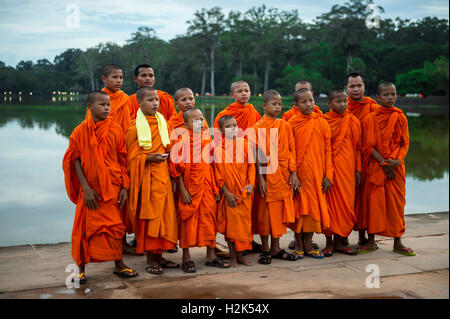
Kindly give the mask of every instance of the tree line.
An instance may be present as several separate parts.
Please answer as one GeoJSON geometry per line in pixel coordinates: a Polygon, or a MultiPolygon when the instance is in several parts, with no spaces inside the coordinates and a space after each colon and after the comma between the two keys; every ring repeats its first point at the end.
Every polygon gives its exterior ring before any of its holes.
{"type": "Polygon", "coordinates": [[[101,69],[104,64],[113,63],[120,65],[124,72],[124,89],[128,94],[137,90],[133,78],[134,67],[143,63],[152,65],[156,78],[155,87],[172,93],[178,88],[186,86],[203,96],[209,94],[214,96],[228,94],[230,82],[237,80],[245,80],[250,84],[253,94],[261,93],[269,88],[274,88],[284,95],[290,95],[297,81],[305,78],[312,83],[316,93],[324,93],[335,87],[343,87],[346,73],[354,71],[365,75],[368,93],[373,95],[380,80],[395,82],[400,94],[411,93],[422,93],[426,95],[448,95],[449,45],[449,20],[429,16],[414,22],[408,19],[380,19],[379,28],[366,27],[367,6],[371,1],[351,0],[342,5],[333,5],[329,11],[315,18],[312,23],[303,22],[297,10],[283,11],[265,6],[253,7],[246,12],[232,11],[226,15],[219,7],[197,10],[192,19],[188,20],[186,33],[167,41],[160,39],[152,28],[141,26],[122,46],[112,42],[101,43],[85,50],[70,47],[52,60],[21,61],[13,68],[0,61],[0,91],[30,91],[46,94],[56,91],[86,92],[104,87],[101,81],[101,69]]]}

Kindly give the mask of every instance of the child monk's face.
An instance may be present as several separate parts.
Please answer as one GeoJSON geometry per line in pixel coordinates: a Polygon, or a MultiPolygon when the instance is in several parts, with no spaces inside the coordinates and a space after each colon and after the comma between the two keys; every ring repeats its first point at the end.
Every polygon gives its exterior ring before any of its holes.
{"type": "Polygon", "coordinates": [[[333,111],[339,114],[340,114],[344,113],[347,109],[348,100],[347,99],[347,95],[343,92],[334,93],[334,94],[332,99],[328,101],[328,103],[333,111]]]}
{"type": "Polygon", "coordinates": [[[396,104],[397,95],[395,86],[391,85],[382,88],[381,92],[377,95],[377,99],[379,100],[381,105],[385,107],[392,107],[396,104]]]}
{"type": "Polygon", "coordinates": [[[247,83],[241,83],[237,85],[236,86],[230,95],[237,103],[244,105],[249,101],[251,93],[250,89],[247,83]]]}
{"type": "Polygon", "coordinates": [[[91,113],[93,119],[96,124],[99,121],[105,120],[108,116],[110,111],[110,100],[109,96],[101,94],[98,94],[95,99],[96,100],[92,103],[88,103],[87,106],[91,113]]]}
{"type": "Polygon", "coordinates": [[[204,128],[204,120],[202,112],[199,110],[193,110],[189,115],[188,122],[186,123],[185,121],[185,125],[187,128],[196,132],[203,132],[204,128]]]}
{"type": "Polygon", "coordinates": [[[153,115],[158,111],[159,107],[159,101],[157,92],[156,91],[148,91],[142,100],[138,100],[138,103],[144,115],[153,115]]]}
{"type": "Polygon", "coordinates": [[[280,114],[282,106],[282,102],[280,94],[271,98],[270,99],[267,103],[263,103],[263,107],[266,115],[270,117],[275,118],[280,114]]]}
{"type": "Polygon", "coordinates": [[[233,118],[229,118],[231,119],[226,120],[220,128],[221,133],[228,139],[233,139],[237,136],[238,132],[238,128],[236,120],[233,118]]]}
{"type": "Polygon", "coordinates": [[[357,76],[358,77],[349,77],[347,81],[346,90],[351,99],[357,101],[363,99],[364,94],[365,90],[365,86],[363,81],[361,77],[357,76]]]}
{"type": "Polygon", "coordinates": [[[123,73],[121,69],[115,69],[107,76],[102,75],[102,81],[103,81],[106,88],[111,91],[115,92],[120,90],[123,84],[123,73]]]}
{"type": "Polygon", "coordinates": [[[179,95],[175,101],[175,105],[179,107],[180,110],[184,112],[188,109],[195,107],[195,98],[193,92],[190,90],[183,90],[179,95]]]}
{"type": "Polygon", "coordinates": [[[296,106],[303,114],[308,115],[312,114],[314,107],[314,99],[312,94],[311,91],[305,91],[299,95],[299,99],[296,103],[296,106]]]}
{"type": "Polygon", "coordinates": [[[153,87],[155,82],[155,78],[154,73],[152,68],[139,68],[138,72],[139,72],[137,77],[135,76],[133,81],[137,83],[139,88],[144,87],[153,87]]]}

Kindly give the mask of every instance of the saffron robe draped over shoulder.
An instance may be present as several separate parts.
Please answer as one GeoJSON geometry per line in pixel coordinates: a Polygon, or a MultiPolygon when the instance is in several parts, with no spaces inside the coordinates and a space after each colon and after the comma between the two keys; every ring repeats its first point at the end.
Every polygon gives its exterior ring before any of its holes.
{"type": "MultiPolygon", "coordinates": [[[[235,102],[230,105],[219,113],[216,117],[214,123],[214,128],[218,129],[219,127],[218,122],[221,117],[225,115],[229,115],[233,116],[236,120],[238,127],[244,131],[249,127],[252,127],[257,122],[261,119],[261,115],[255,109],[252,104],[248,103],[244,105],[235,102]]],[[[238,136],[242,137],[241,135],[238,136]]]]}
{"type": "Polygon", "coordinates": [[[121,126],[124,136],[128,128],[131,120],[130,115],[129,102],[128,104],[129,99],[128,95],[124,91],[120,90],[113,92],[106,88],[104,88],[101,90],[109,95],[110,99],[110,112],[109,116],[121,126]]]}
{"type": "MultiPolygon", "coordinates": [[[[138,243],[136,251],[140,253],[147,251],[154,253],[160,253],[165,250],[174,248],[178,240],[178,228],[171,183],[167,160],[160,163],[150,162],[146,161],[147,155],[158,153],[167,153],[171,146],[164,147],[161,138],[158,127],[156,116],[146,116],[151,131],[152,141],[151,149],[145,150],[139,145],[135,120],[132,120],[131,125],[127,132],[126,141],[128,152],[128,167],[130,174],[131,183],[128,203],[130,216],[138,243]]],[[[170,132],[170,127],[168,123],[168,129],[170,132]]]]}
{"type": "MultiPolygon", "coordinates": [[[[179,113],[172,116],[168,122],[172,128],[173,129],[175,129],[181,127],[185,127],[184,124],[184,119],[183,117],[184,111],[180,110],[179,113]]],[[[206,120],[204,118],[204,130],[209,129],[208,125],[206,120]]]]}
{"type": "Polygon", "coordinates": [[[275,119],[264,115],[262,119],[254,125],[256,139],[255,143],[265,155],[267,164],[263,165],[266,169],[272,165],[276,166],[276,170],[264,175],[268,189],[264,198],[256,190],[254,201],[253,212],[254,220],[253,227],[254,233],[264,236],[272,235],[272,238],[279,238],[286,233],[286,226],[295,222],[295,214],[293,200],[293,191],[290,185],[290,174],[296,170],[296,160],[295,139],[290,125],[285,121],[281,119],[275,119]],[[257,138],[262,138],[262,143],[265,139],[265,145],[258,145],[259,139],[257,138]],[[276,132],[276,136],[271,136],[271,129],[276,132]],[[272,149],[277,150],[274,155],[271,153],[272,149]],[[274,144],[271,149],[270,144],[274,144]],[[277,159],[272,157],[277,155],[277,159]]]}
{"type": "Polygon", "coordinates": [[[190,193],[192,200],[190,204],[183,203],[181,199],[181,194],[179,191],[177,209],[179,224],[179,242],[181,248],[200,247],[215,247],[216,243],[216,225],[217,205],[215,197],[218,193],[218,188],[216,184],[213,169],[212,162],[205,162],[202,153],[211,156],[212,147],[209,132],[204,132],[194,139],[194,135],[192,130],[185,130],[174,144],[185,143],[184,148],[172,149],[169,163],[170,173],[172,177],[177,178],[182,175],[183,180],[186,190],[190,193]],[[182,161],[171,161],[175,157],[179,157],[182,161]]]}
{"type": "MultiPolygon", "coordinates": [[[[293,107],[282,115],[282,119],[286,121],[288,121],[294,116],[302,112],[298,109],[294,104],[293,107]]],[[[323,116],[323,113],[317,105],[314,105],[314,107],[313,112],[320,116],[323,116]]]]}
{"type": "MultiPolygon", "coordinates": [[[[176,115],[176,109],[175,111],[174,101],[171,95],[163,91],[157,90],[158,97],[159,101],[159,107],[158,112],[162,114],[167,122],[171,117],[176,115]]],[[[136,94],[134,94],[129,97],[129,102],[130,116],[131,120],[136,118],[137,111],[139,107],[137,100],[136,94]]]]}
{"type": "Polygon", "coordinates": [[[325,233],[328,237],[332,233],[345,237],[349,236],[356,222],[355,203],[356,188],[355,171],[361,171],[361,127],[358,119],[347,110],[342,115],[331,110],[324,115],[324,119],[329,123],[331,131],[331,142],[333,169],[333,187],[326,193],[328,210],[330,217],[330,228],[329,233],[325,233]]]}
{"type": "Polygon", "coordinates": [[[230,192],[239,198],[236,207],[231,207],[227,205],[226,199],[223,193],[218,204],[217,223],[217,232],[224,234],[226,239],[230,239],[234,241],[236,251],[251,250],[253,238],[252,229],[252,195],[247,194],[247,190],[242,189],[250,184],[255,185],[255,165],[251,150],[249,153],[248,142],[245,138],[227,139],[222,137],[221,141],[221,145],[214,145],[221,148],[221,153],[214,153],[217,157],[214,163],[214,168],[217,185],[220,191],[224,184],[230,192]]]}
{"type": "Polygon", "coordinates": [[[369,233],[389,237],[399,237],[403,235],[405,231],[404,215],[405,199],[406,191],[405,186],[405,168],[404,159],[407,153],[409,146],[408,122],[406,117],[401,109],[394,107],[385,107],[381,106],[377,111],[367,116],[362,123],[364,137],[363,140],[363,156],[364,164],[367,168],[367,181],[361,195],[364,199],[361,219],[359,227],[362,229],[367,229],[369,233]],[[395,179],[388,179],[381,166],[371,155],[375,149],[382,155],[384,159],[398,159],[402,162],[395,170],[395,179]]]}
{"type": "Polygon", "coordinates": [[[326,120],[314,113],[307,115],[300,113],[289,120],[288,124],[291,126],[296,144],[296,159],[297,175],[300,181],[301,187],[299,191],[299,195],[294,197],[294,206],[296,213],[296,222],[290,226],[295,233],[306,232],[314,232],[319,233],[330,228],[330,220],[326,201],[326,197],[321,188],[323,178],[326,177],[333,183],[333,172],[331,148],[330,142],[331,138],[331,133],[330,128],[326,120]]]}
{"type": "Polygon", "coordinates": [[[365,95],[361,101],[357,101],[353,100],[349,97],[348,98],[348,111],[350,111],[360,122],[369,114],[375,111],[380,107],[375,100],[369,97],[366,96],[365,95]]]}
{"type": "Polygon", "coordinates": [[[63,158],[63,168],[65,179],[65,186],[70,200],[76,204],[75,216],[72,233],[71,253],[74,260],[78,265],[94,262],[120,260],[122,256],[122,239],[125,233],[125,228],[117,201],[121,187],[128,189],[130,181],[127,173],[126,152],[123,133],[121,127],[109,117],[102,121],[94,123],[89,109],[86,118],[72,133],[69,140],[69,146],[63,158]],[[98,209],[90,210],[85,205],[84,193],[74,168],[74,162],[79,159],[88,183],[101,198],[98,202],[98,209]]]}

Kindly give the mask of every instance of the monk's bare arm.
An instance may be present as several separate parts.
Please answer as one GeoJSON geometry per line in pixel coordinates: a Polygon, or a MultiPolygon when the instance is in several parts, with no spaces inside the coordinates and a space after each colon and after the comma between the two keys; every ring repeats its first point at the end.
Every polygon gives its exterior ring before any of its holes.
{"type": "Polygon", "coordinates": [[[76,159],[74,164],[74,168],[78,178],[81,186],[84,192],[85,202],[87,208],[92,209],[97,209],[98,205],[97,200],[101,199],[99,195],[95,192],[95,190],[91,188],[87,180],[84,172],[82,167],[81,166],[81,161],[80,159],[76,159]]]}
{"type": "Polygon", "coordinates": [[[227,202],[227,205],[231,207],[235,207],[237,206],[236,199],[238,199],[238,197],[228,190],[224,182],[222,189],[225,197],[225,198],[227,202]]]}
{"type": "Polygon", "coordinates": [[[188,190],[186,189],[183,178],[183,175],[181,175],[177,178],[178,182],[179,188],[182,202],[186,204],[190,204],[192,202],[192,198],[188,190]]]}

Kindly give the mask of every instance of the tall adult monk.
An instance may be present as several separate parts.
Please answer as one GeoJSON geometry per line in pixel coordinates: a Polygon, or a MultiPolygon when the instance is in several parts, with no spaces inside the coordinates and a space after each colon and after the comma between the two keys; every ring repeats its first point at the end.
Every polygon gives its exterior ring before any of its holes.
{"type": "Polygon", "coordinates": [[[93,262],[115,261],[114,273],[126,277],[133,277],[137,275],[136,271],[123,263],[122,258],[122,241],[125,231],[120,210],[126,205],[130,181],[127,174],[126,161],[126,151],[123,133],[121,127],[109,117],[110,105],[110,100],[107,94],[101,91],[95,91],[88,94],[86,119],[74,130],[69,139],[69,146],[63,158],[63,167],[65,178],[65,186],[70,200],[76,204],[75,218],[73,226],[71,248],[72,256],[79,268],[78,278],[82,284],[87,280],[85,273],[85,264],[93,262]]]}
{"type": "MultiPolygon", "coordinates": [[[[155,75],[153,69],[150,65],[146,64],[141,64],[135,68],[134,75],[134,82],[138,83],[138,88],[147,87],[153,88],[155,83],[155,75]]],[[[176,112],[172,96],[166,92],[159,90],[157,90],[158,97],[159,101],[159,108],[158,112],[163,115],[167,122],[171,117],[176,115],[176,112]]],[[[131,115],[131,119],[135,119],[137,111],[139,107],[137,100],[136,94],[132,94],[129,99],[129,104],[131,115]]]]}
{"type": "MultiPolygon", "coordinates": [[[[355,116],[356,116],[361,123],[367,115],[377,110],[379,106],[376,101],[369,97],[364,96],[365,88],[364,78],[362,74],[354,72],[347,74],[345,88],[348,95],[348,110],[355,116]]],[[[356,194],[355,210],[357,217],[357,223],[355,226],[355,230],[359,230],[359,244],[364,246],[367,242],[367,238],[365,236],[365,230],[361,224],[361,220],[358,216],[362,215],[361,209],[363,202],[367,200],[361,196],[360,191],[364,186],[366,182],[366,167],[363,165],[361,169],[361,187],[357,189],[356,194]]],[[[365,162],[363,158],[363,164],[365,162]]]]}
{"type": "Polygon", "coordinates": [[[219,190],[216,184],[212,164],[209,160],[205,162],[205,155],[210,159],[211,143],[209,132],[204,131],[204,119],[202,113],[199,109],[192,108],[185,111],[183,115],[186,129],[182,132],[175,145],[181,147],[172,149],[170,159],[170,175],[178,180],[179,190],[178,207],[177,207],[180,225],[179,230],[179,245],[183,249],[182,264],[182,270],[189,273],[196,272],[196,267],[191,257],[189,248],[196,247],[206,247],[206,260],[205,265],[221,268],[227,268],[231,266],[215,255],[217,202],[219,190]]]}
{"type": "Polygon", "coordinates": [[[296,213],[296,220],[294,224],[290,225],[291,229],[296,233],[296,248],[293,253],[299,260],[305,255],[315,258],[323,258],[323,254],[317,249],[313,248],[311,242],[313,233],[321,233],[330,228],[330,222],[326,199],[326,194],[332,186],[333,176],[333,171],[330,140],[331,140],[331,133],[330,128],[326,120],[313,112],[314,100],[312,93],[309,89],[302,89],[294,93],[294,98],[301,113],[290,119],[288,123],[292,128],[296,145],[296,160],[297,174],[301,185],[298,193],[294,198],[294,205],[296,213]]]}
{"type": "Polygon", "coordinates": [[[126,136],[126,142],[128,153],[128,168],[130,175],[131,183],[129,195],[129,212],[135,233],[137,244],[136,249],[138,253],[146,252],[147,258],[146,270],[152,274],[163,274],[163,268],[178,268],[179,264],[167,260],[162,257],[163,250],[173,249],[178,242],[178,226],[173,197],[174,184],[172,184],[169,172],[167,160],[171,145],[169,137],[170,128],[162,115],[158,112],[159,102],[156,90],[150,87],[142,87],[136,93],[139,106],[136,119],[132,121],[126,136]]]}
{"type": "Polygon", "coordinates": [[[279,242],[282,235],[286,234],[287,225],[295,222],[295,214],[293,200],[293,190],[298,191],[300,184],[297,176],[295,142],[291,127],[287,122],[276,117],[280,114],[282,103],[281,96],[276,90],[269,90],[263,93],[263,106],[265,114],[262,119],[254,125],[257,149],[257,191],[255,195],[253,206],[254,213],[253,228],[255,233],[261,235],[262,247],[263,252],[257,262],[270,265],[272,258],[288,260],[296,260],[295,256],[281,249],[279,242]],[[269,248],[269,236],[271,236],[271,244],[269,248]],[[260,158],[264,158],[263,163],[260,158]]]}
{"type": "Polygon", "coordinates": [[[331,256],[335,251],[349,255],[358,255],[355,251],[347,247],[341,240],[342,237],[348,237],[353,229],[356,222],[356,216],[354,208],[355,204],[355,190],[359,186],[361,179],[361,127],[358,119],[347,110],[347,96],[344,89],[334,89],[329,92],[328,97],[328,102],[331,108],[331,110],[323,116],[330,126],[331,132],[331,139],[332,159],[334,176],[333,177],[333,187],[326,193],[328,210],[330,217],[330,229],[325,231],[326,241],[326,246],[322,251],[325,257],[331,256]]]}
{"type": "Polygon", "coordinates": [[[405,175],[405,165],[404,160],[409,147],[408,121],[402,110],[395,106],[397,95],[395,85],[389,82],[379,84],[377,98],[380,102],[381,107],[366,117],[362,123],[363,131],[366,136],[363,142],[363,159],[367,168],[367,182],[362,191],[364,199],[361,220],[361,224],[368,231],[369,237],[367,245],[360,247],[361,252],[374,251],[376,247],[374,240],[376,235],[394,238],[393,251],[408,256],[414,256],[415,252],[410,248],[405,247],[400,240],[405,231],[404,211],[406,190],[405,175]]]}
{"type": "MultiPolygon", "coordinates": [[[[301,89],[307,89],[311,90],[311,91],[314,96],[314,92],[312,88],[312,84],[309,81],[303,80],[296,83],[294,92],[295,91],[297,91],[301,89]]],[[[300,113],[300,110],[297,108],[295,102],[294,104],[290,110],[285,112],[282,116],[283,120],[287,121],[295,115],[300,113]]],[[[318,114],[318,115],[323,116],[323,113],[317,105],[314,105],[313,113],[314,112],[318,114]]]]}

